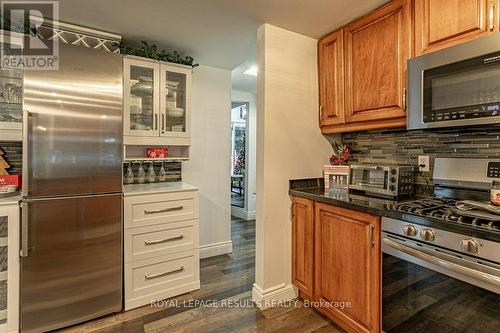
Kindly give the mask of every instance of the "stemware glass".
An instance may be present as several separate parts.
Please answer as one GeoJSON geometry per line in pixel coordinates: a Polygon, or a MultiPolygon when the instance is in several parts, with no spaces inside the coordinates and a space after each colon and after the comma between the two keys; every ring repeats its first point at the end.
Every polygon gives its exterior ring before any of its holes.
{"type": "Polygon", "coordinates": [[[134,181],[134,175],[132,167],[132,164],[129,160],[127,171],[126,177],[126,181],[128,184],[132,184],[134,181]]]}
{"type": "Polygon", "coordinates": [[[151,160],[150,165],[148,171],[148,178],[149,182],[154,183],[156,179],[156,174],[154,170],[154,164],[151,160]]]}
{"type": "Polygon", "coordinates": [[[159,177],[159,179],[162,183],[163,182],[166,180],[166,172],[164,168],[164,161],[162,161],[161,166],[159,177]]]}
{"type": "Polygon", "coordinates": [[[139,165],[138,174],[138,182],[142,184],[143,182],[144,184],[145,178],[145,171],[142,166],[142,160],[139,165]]]}

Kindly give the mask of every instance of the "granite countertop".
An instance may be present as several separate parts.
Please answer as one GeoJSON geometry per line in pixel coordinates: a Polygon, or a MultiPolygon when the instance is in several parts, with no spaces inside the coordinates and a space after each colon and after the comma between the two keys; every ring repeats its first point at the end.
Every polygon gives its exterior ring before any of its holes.
{"type": "Polygon", "coordinates": [[[387,217],[412,223],[454,232],[458,232],[462,234],[500,242],[500,233],[498,232],[475,228],[465,224],[459,224],[426,217],[418,216],[389,209],[392,205],[406,201],[418,199],[421,197],[406,198],[399,200],[395,200],[385,199],[364,195],[349,193],[348,190],[333,189],[325,193],[325,189],[321,187],[309,187],[305,188],[293,188],[289,190],[289,194],[293,196],[301,197],[316,201],[362,212],[383,217],[387,217]]]}
{"type": "Polygon", "coordinates": [[[16,195],[14,196],[0,198],[0,206],[10,205],[14,205],[20,203],[18,202],[22,199],[21,195],[16,195]]]}
{"type": "Polygon", "coordinates": [[[347,189],[333,189],[325,193],[325,189],[320,187],[316,187],[314,188],[290,189],[288,194],[295,196],[306,198],[315,201],[364,212],[375,215],[384,216],[389,206],[398,202],[396,201],[383,199],[362,195],[353,194],[349,193],[347,189]]]}
{"type": "Polygon", "coordinates": [[[123,186],[123,190],[124,196],[147,195],[147,194],[164,193],[179,192],[190,191],[194,191],[198,190],[198,188],[187,183],[183,182],[162,182],[164,183],[142,184],[132,184],[123,186]]]}

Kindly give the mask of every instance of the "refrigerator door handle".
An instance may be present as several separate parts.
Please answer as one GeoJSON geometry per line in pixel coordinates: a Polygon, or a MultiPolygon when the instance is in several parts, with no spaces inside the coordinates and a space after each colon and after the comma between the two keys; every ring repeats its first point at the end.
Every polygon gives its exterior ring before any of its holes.
{"type": "Polygon", "coordinates": [[[21,222],[21,243],[20,256],[24,258],[28,257],[29,249],[29,234],[28,225],[29,227],[28,218],[28,205],[25,203],[21,203],[21,215],[22,213],[21,222]]]}

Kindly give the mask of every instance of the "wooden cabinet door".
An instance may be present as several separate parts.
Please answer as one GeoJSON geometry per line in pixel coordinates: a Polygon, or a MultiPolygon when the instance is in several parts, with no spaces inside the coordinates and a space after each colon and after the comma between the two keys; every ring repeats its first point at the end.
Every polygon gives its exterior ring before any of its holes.
{"type": "Polygon", "coordinates": [[[338,207],[317,203],[315,213],[315,297],[322,305],[321,311],[325,312],[330,316],[340,325],[349,332],[381,332],[381,327],[381,288],[380,284],[381,268],[380,237],[380,218],[378,217],[338,207]]]}
{"type": "Polygon", "coordinates": [[[416,55],[424,54],[480,37],[493,31],[498,31],[498,0],[415,0],[415,51],[416,55]]]}
{"type": "Polygon", "coordinates": [[[343,52],[343,30],[339,30],[332,33],[318,42],[318,64],[319,94],[320,108],[319,112],[320,126],[336,125],[344,123],[344,101],[343,52]]]}
{"type": "Polygon", "coordinates": [[[411,0],[394,0],[388,4],[349,24],[344,29],[346,76],[345,96],[346,122],[358,122],[384,120],[405,117],[405,111],[406,63],[412,52],[411,31],[411,0]]]}
{"type": "Polygon", "coordinates": [[[293,284],[298,288],[305,297],[313,298],[313,275],[314,253],[314,215],[313,202],[303,198],[294,197],[292,204],[292,274],[293,284]]]}

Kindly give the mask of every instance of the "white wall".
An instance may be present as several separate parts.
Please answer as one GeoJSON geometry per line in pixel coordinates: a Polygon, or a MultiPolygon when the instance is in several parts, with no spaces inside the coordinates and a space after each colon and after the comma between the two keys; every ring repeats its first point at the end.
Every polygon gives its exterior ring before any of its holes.
{"type": "Polygon", "coordinates": [[[325,137],[321,135],[318,125],[317,40],[269,25],[265,24],[258,29],[257,54],[259,73],[257,80],[257,171],[256,280],[253,290],[253,298],[260,307],[267,305],[258,301],[290,299],[297,295],[291,284],[291,201],[288,194],[289,180],[297,178],[322,177],[322,165],[327,164],[332,152],[331,146],[325,137]]]}
{"type": "Polygon", "coordinates": [[[257,124],[257,119],[256,115],[257,111],[256,102],[256,96],[251,93],[234,90],[232,92],[232,101],[245,102],[249,102],[249,111],[247,117],[246,160],[245,198],[243,211],[241,213],[237,211],[239,207],[231,207],[232,209],[233,215],[249,220],[255,219],[256,213],[256,140],[257,132],[256,128],[257,124]]]}
{"type": "Polygon", "coordinates": [[[231,98],[231,71],[205,66],[199,66],[193,71],[192,118],[192,125],[191,130],[192,142],[189,161],[183,162],[182,169],[182,177],[184,181],[198,187],[200,198],[199,210],[200,220],[200,257],[205,257],[232,252],[231,237],[230,178],[231,126],[230,122],[231,98]]]}

